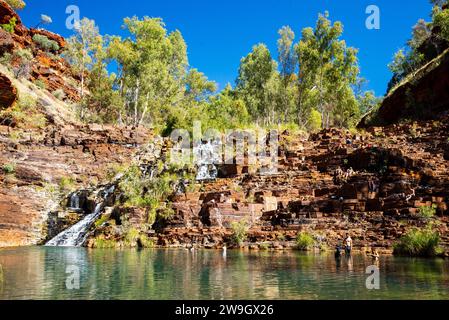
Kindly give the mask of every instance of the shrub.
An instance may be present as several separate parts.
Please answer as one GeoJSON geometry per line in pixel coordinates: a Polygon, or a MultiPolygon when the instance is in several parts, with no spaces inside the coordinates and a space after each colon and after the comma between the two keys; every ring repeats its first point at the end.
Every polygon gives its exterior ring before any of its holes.
{"type": "Polygon", "coordinates": [[[124,243],[126,247],[136,247],[137,245],[137,241],[139,240],[140,236],[140,231],[134,228],[130,228],[127,232],[125,236],[124,243]]]}
{"type": "Polygon", "coordinates": [[[34,81],[34,84],[39,88],[44,90],[45,88],[46,90],[46,84],[43,80],[37,79],[39,80],[34,81]]]}
{"type": "Polygon", "coordinates": [[[249,228],[247,222],[243,220],[239,222],[235,222],[231,223],[232,235],[232,242],[237,245],[241,246],[243,244],[247,237],[247,233],[249,228]]]}
{"type": "Polygon", "coordinates": [[[296,242],[298,249],[303,250],[308,250],[312,249],[315,245],[316,242],[314,238],[309,234],[304,232],[299,234],[298,235],[296,241],[296,242]]]}
{"type": "Polygon", "coordinates": [[[60,191],[63,192],[67,192],[73,190],[75,185],[75,181],[73,178],[67,177],[62,177],[60,180],[59,185],[60,191]]]}
{"type": "Polygon", "coordinates": [[[25,6],[26,5],[24,1],[22,0],[6,0],[6,4],[7,2],[13,9],[18,10],[23,9],[25,6]]]}
{"type": "Polygon", "coordinates": [[[108,221],[110,217],[109,215],[102,215],[95,223],[95,227],[98,228],[100,227],[108,221]]]}
{"type": "Polygon", "coordinates": [[[30,77],[31,69],[31,63],[34,56],[30,49],[21,49],[14,51],[14,52],[10,60],[16,62],[13,67],[12,70],[14,74],[14,76],[18,79],[23,78],[27,79],[30,77]]]}
{"type": "Polygon", "coordinates": [[[308,123],[308,127],[310,131],[319,131],[322,127],[322,117],[320,113],[320,112],[315,109],[312,109],[309,116],[308,123]]]}
{"type": "Polygon", "coordinates": [[[53,40],[51,40],[47,37],[43,35],[37,34],[36,33],[33,37],[33,41],[38,45],[38,47],[45,51],[58,51],[60,48],[57,42],[53,40]]]}
{"type": "Polygon", "coordinates": [[[138,241],[138,243],[139,247],[144,248],[154,248],[155,246],[155,242],[146,235],[140,235],[138,241]]]}
{"type": "Polygon", "coordinates": [[[430,206],[424,206],[420,207],[418,212],[420,217],[427,219],[429,219],[435,216],[436,212],[436,205],[434,204],[430,206]]]}
{"type": "Polygon", "coordinates": [[[13,33],[14,33],[17,21],[18,20],[14,17],[12,18],[11,18],[8,24],[1,24],[0,27],[7,32],[12,34],[13,33]]]}
{"type": "Polygon", "coordinates": [[[438,255],[440,251],[439,245],[440,239],[438,232],[436,232],[428,228],[424,229],[415,229],[411,230],[404,235],[394,246],[394,255],[401,255],[423,257],[430,257],[438,255]]]}
{"type": "Polygon", "coordinates": [[[64,89],[58,89],[52,92],[53,96],[59,100],[61,100],[61,101],[65,99],[66,95],[64,91],[62,90],[64,89]]]}
{"type": "Polygon", "coordinates": [[[102,249],[107,249],[114,248],[118,245],[117,244],[114,240],[105,239],[104,236],[100,236],[96,238],[95,238],[93,243],[93,247],[95,248],[102,249]]]}
{"type": "Polygon", "coordinates": [[[15,171],[15,165],[11,163],[7,163],[2,166],[2,169],[5,174],[13,174],[15,171]]]}

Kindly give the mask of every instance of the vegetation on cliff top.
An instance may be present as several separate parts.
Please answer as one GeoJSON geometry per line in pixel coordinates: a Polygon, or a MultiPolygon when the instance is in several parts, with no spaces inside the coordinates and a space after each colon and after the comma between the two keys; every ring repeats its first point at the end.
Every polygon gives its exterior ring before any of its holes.
{"type": "MultiPolygon", "coordinates": [[[[75,29],[75,34],[69,38],[63,54],[80,80],[78,88],[82,101],[76,104],[80,120],[88,122],[129,124],[155,128],[166,135],[176,128],[191,129],[194,120],[200,120],[205,127],[211,127],[221,130],[255,125],[272,127],[285,126],[312,131],[328,126],[352,127],[366,109],[371,109],[376,102],[374,94],[356,89],[364,82],[360,79],[356,49],[347,46],[343,38],[343,25],[339,22],[332,22],[327,12],[320,15],[314,28],[304,28],[298,41],[291,27],[285,26],[279,30],[277,62],[265,44],[257,44],[249,54],[241,60],[235,87],[228,85],[221,91],[217,93],[217,85],[208,79],[205,74],[190,66],[187,55],[187,46],[180,31],[168,32],[162,19],[145,17],[141,19],[137,17],[123,19],[128,36],[102,36],[94,21],[84,18],[75,29]],[[111,65],[116,66],[116,72],[110,73],[111,65]]],[[[16,69],[14,73],[17,78],[29,78],[31,56],[22,49],[2,58],[3,63],[16,69]]],[[[43,35],[35,35],[32,40],[50,59],[59,49],[59,44],[43,35]]]]}

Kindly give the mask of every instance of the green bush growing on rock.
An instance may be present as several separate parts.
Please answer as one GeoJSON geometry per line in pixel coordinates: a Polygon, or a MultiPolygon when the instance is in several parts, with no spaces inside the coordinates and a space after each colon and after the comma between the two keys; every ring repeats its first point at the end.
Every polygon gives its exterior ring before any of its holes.
{"type": "Polygon", "coordinates": [[[247,238],[247,234],[249,229],[248,223],[244,220],[237,222],[233,222],[231,223],[232,237],[231,236],[232,241],[235,245],[242,246],[244,242],[247,238]]]}
{"type": "Polygon", "coordinates": [[[420,217],[427,219],[433,218],[436,214],[436,205],[434,204],[430,206],[424,206],[420,207],[418,212],[420,217]]]}
{"type": "Polygon", "coordinates": [[[12,34],[14,33],[17,21],[18,20],[14,17],[10,19],[8,24],[1,24],[0,27],[1,28],[7,32],[12,34]]]}
{"type": "Polygon", "coordinates": [[[299,234],[298,235],[296,241],[297,247],[299,250],[303,250],[305,251],[313,249],[314,245],[315,247],[316,242],[312,235],[308,234],[310,233],[303,232],[299,234]]]}
{"type": "Polygon", "coordinates": [[[61,100],[61,101],[65,99],[66,97],[66,96],[65,92],[61,89],[58,89],[53,92],[52,91],[53,96],[59,100],[61,100]]]}
{"type": "Polygon", "coordinates": [[[144,248],[154,248],[155,246],[155,242],[146,235],[142,234],[139,236],[138,243],[139,247],[144,248]]]}
{"type": "Polygon", "coordinates": [[[34,81],[34,84],[39,88],[43,90],[45,90],[47,86],[46,87],[46,83],[42,80],[38,79],[39,80],[34,81]]]}
{"type": "Polygon", "coordinates": [[[59,184],[59,188],[62,193],[65,193],[73,190],[75,186],[75,181],[73,178],[69,177],[62,177],[60,180],[59,184]]]}
{"type": "Polygon", "coordinates": [[[51,40],[47,37],[43,35],[37,34],[36,33],[33,37],[33,41],[38,45],[38,47],[45,51],[57,51],[61,48],[60,47],[56,41],[52,40],[51,40]]]}
{"type": "Polygon", "coordinates": [[[419,257],[432,257],[438,255],[440,252],[441,254],[439,246],[440,238],[439,233],[428,228],[424,229],[415,229],[411,230],[404,235],[394,246],[394,255],[401,255],[419,257]]]}
{"type": "Polygon", "coordinates": [[[140,231],[134,228],[130,228],[126,233],[124,240],[124,243],[125,247],[129,247],[132,248],[137,246],[138,245],[138,241],[140,237],[140,231]]]}
{"type": "Polygon", "coordinates": [[[13,174],[15,171],[15,165],[12,163],[7,163],[2,166],[2,169],[5,174],[13,174]]]}
{"type": "Polygon", "coordinates": [[[117,243],[113,240],[105,239],[104,236],[99,236],[94,239],[93,246],[94,248],[103,249],[110,249],[115,248],[117,247],[117,243]]]}

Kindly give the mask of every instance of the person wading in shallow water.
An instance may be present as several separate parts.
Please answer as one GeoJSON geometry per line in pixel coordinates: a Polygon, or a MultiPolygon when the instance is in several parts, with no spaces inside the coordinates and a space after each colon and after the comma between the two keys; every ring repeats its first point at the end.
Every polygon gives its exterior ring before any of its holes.
{"type": "Polygon", "coordinates": [[[341,239],[338,239],[338,242],[336,246],[335,257],[336,258],[341,258],[343,249],[342,243],[341,239]]]}
{"type": "Polygon", "coordinates": [[[346,239],[345,240],[345,250],[347,255],[350,255],[352,251],[353,242],[351,237],[350,236],[348,232],[346,239]]]}

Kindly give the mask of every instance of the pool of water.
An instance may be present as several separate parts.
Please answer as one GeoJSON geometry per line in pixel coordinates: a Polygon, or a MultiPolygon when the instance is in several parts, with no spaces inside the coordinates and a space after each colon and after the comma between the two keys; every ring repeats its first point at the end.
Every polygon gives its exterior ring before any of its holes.
{"type": "Polygon", "coordinates": [[[336,260],[333,255],[306,254],[298,252],[262,252],[228,251],[226,255],[219,251],[156,250],[91,250],[83,248],[60,248],[32,247],[0,250],[0,299],[58,299],[137,299],[141,300],[202,299],[364,299],[449,299],[449,261],[440,259],[421,259],[382,257],[378,263],[380,290],[368,290],[366,286],[367,277],[366,270],[374,262],[371,258],[360,255],[336,260]]]}

